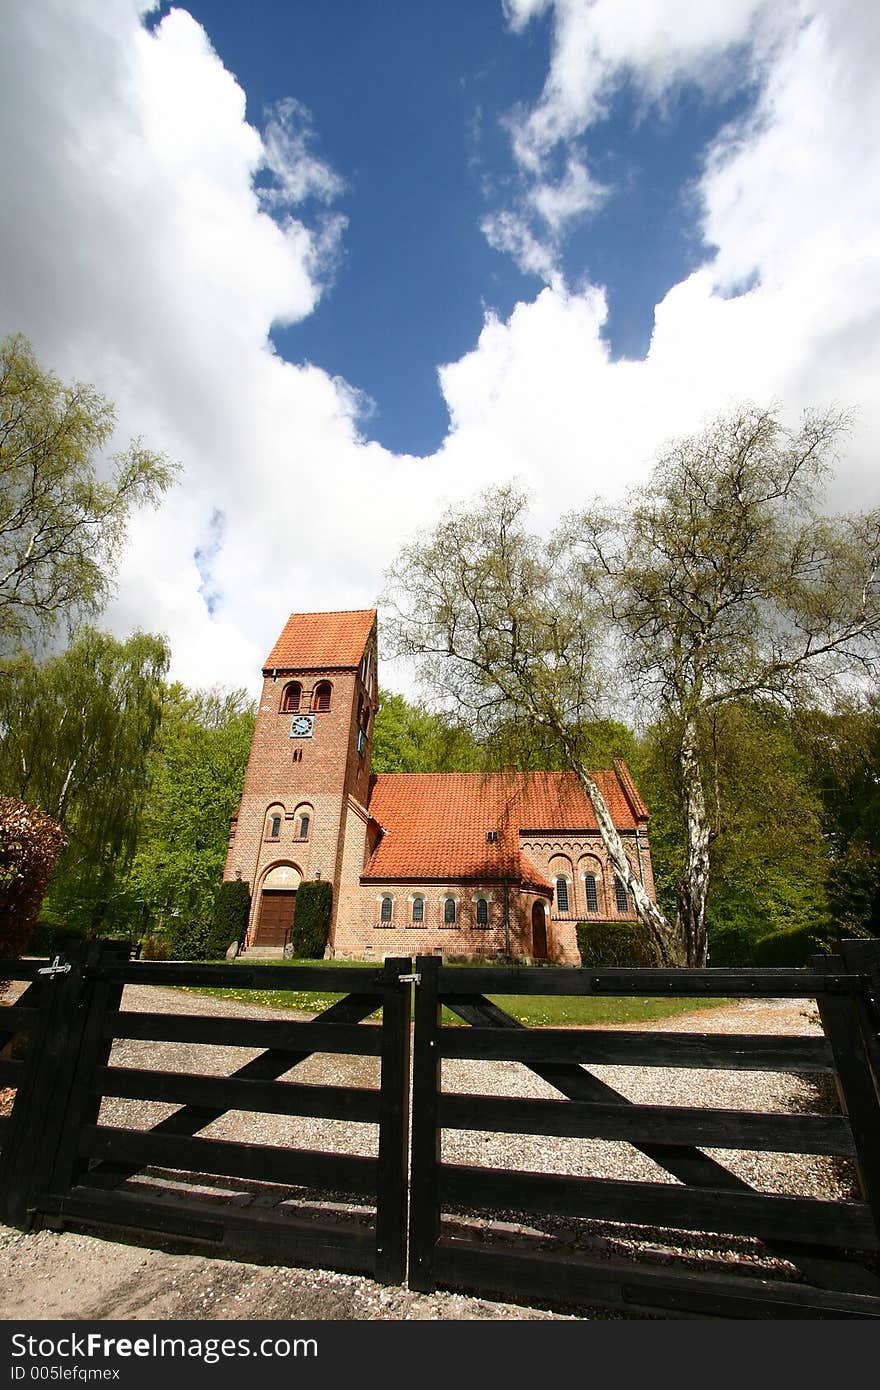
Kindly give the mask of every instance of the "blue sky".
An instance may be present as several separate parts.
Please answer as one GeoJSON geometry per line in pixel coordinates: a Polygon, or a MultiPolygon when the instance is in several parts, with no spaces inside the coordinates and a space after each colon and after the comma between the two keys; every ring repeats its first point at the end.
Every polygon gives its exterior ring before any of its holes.
{"type": "MultiPolygon", "coordinates": [[[[317,4],[254,0],[247,5],[212,0],[187,6],[247,95],[247,119],[262,129],[268,111],[293,92],[313,120],[315,152],[332,166],[346,184],[334,204],[348,219],[345,245],[319,313],[271,334],[279,353],[291,361],[307,359],[364,392],[373,404],[367,432],[390,450],[425,455],[440,447],[448,428],[448,414],[437,379],[437,364],[456,360],[473,344],[488,306],[504,317],[540,288],[541,276],[523,272],[509,255],[492,247],[479,227],[486,213],[518,180],[504,121],[515,108],[538,100],[550,60],[553,21],[548,11],[519,35],[506,28],[498,0],[455,0],[442,5],[416,0],[370,5],[354,0],[317,4]]],[[[743,114],[757,95],[748,80],[722,92],[706,93],[689,83],[672,93],[660,117],[646,118],[638,91],[624,81],[590,140],[591,166],[615,192],[595,217],[577,221],[560,249],[560,268],[571,285],[588,278],[607,287],[610,313],[603,333],[614,356],[644,356],[649,344],[655,304],[705,256],[693,190],[707,147],[725,124],[743,114]]],[[[148,20],[156,26],[172,6],[164,3],[148,20]]]]}
{"type": "Polygon", "coordinates": [[[138,435],[182,463],[180,481],[158,511],[135,516],[106,623],[120,634],[139,626],[168,635],[175,678],[255,687],[261,663],[290,612],[372,605],[398,549],[453,503],[513,479],[531,491],[534,526],[548,534],[562,515],[597,493],[615,501],[646,478],[661,446],[744,399],[776,404],[791,423],[804,408],[834,404],[854,411],[855,424],[825,498],[828,508],[879,505],[880,339],[880,7],[845,0],[437,0],[152,4],[145,0],[10,0],[0,52],[0,332],[26,332],[42,361],[64,377],[93,381],[117,406],[119,443],[138,435]]]}

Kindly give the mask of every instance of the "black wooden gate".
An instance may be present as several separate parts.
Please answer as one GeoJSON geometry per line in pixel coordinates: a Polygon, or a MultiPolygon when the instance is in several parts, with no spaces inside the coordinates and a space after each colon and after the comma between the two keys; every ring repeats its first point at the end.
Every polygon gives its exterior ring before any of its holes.
{"type": "Polygon", "coordinates": [[[532,1300],[615,1307],[663,1315],[758,1317],[880,1317],[880,1282],[875,1271],[880,1239],[880,1119],[876,1000],[866,976],[835,957],[823,957],[811,971],[597,970],[443,967],[434,957],[419,957],[415,1023],[409,1277],[411,1287],[428,1292],[439,1284],[532,1300]],[[500,995],[814,997],[818,1002],[827,1038],[638,1032],[596,1028],[526,1028],[485,996],[500,995]],[[818,1073],[836,1076],[841,1102],[840,1114],[786,1114],[634,1103],[589,1069],[597,1065],[818,1073]],[[656,1164],[658,1181],[630,1181],[440,1161],[441,1138],[454,1130],[612,1140],[632,1145],[656,1164]],[[840,1201],[760,1191],[704,1149],[846,1156],[856,1162],[863,1200],[840,1201]],[[761,1277],[759,1266],[736,1274],[697,1267],[677,1249],[676,1231],[759,1238],[763,1249],[794,1267],[794,1281],[761,1277]],[[521,1063],[559,1093],[560,1099],[529,1099],[502,1094],[451,1093],[442,1083],[442,1063],[456,1059],[521,1063]],[[629,1238],[638,1259],[592,1258],[565,1246],[558,1234],[559,1216],[571,1226],[588,1221],[629,1238]],[[442,1005],[468,1027],[442,1022],[442,1005]],[[544,1217],[548,1239],[534,1239],[544,1217]]]}
{"type": "Polygon", "coordinates": [[[0,1080],[18,1087],[12,1112],[0,1134],[0,1219],[25,1228],[36,1219],[76,1219],[178,1236],[285,1262],[361,1272],[388,1283],[405,1278],[410,1015],[409,960],[388,960],[382,969],[132,963],[97,945],[82,956],[50,966],[31,962],[4,964],[0,976],[32,981],[15,1007],[3,1010],[0,1043],[24,1032],[30,1038],[24,1057],[0,1062],[0,1080]],[[183,994],[180,1013],[134,1012],[119,1009],[125,983],[347,992],[311,1022],[188,1014],[183,994]],[[336,1119],[376,1127],[378,1142],[371,1156],[198,1136],[228,1111],[336,1119]],[[204,1071],[109,1065],[115,1039],[257,1051],[228,1075],[212,1074],[209,1059],[204,1071]],[[378,1087],[302,1084],[282,1078],[318,1052],[378,1059],[378,1087]],[[174,1105],[171,1114],[145,1130],[108,1123],[99,1116],[105,1097],[174,1105]],[[241,1188],[236,1202],[211,1196],[210,1183],[220,1175],[241,1188]],[[259,1200],[248,1206],[248,1184],[261,1184],[259,1200]],[[366,1021],[379,1010],[381,1023],[366,1021]]]}
{"type": "Polygon", "coordinates": [[[843,956],[818,957],[810,970],[638,971],[444,966],[434,957],[387,959],[381,969],[131,962],[99,942],[69,960],[0,962],[0,977],[28,982],[15,1006],[0,1008],[0,1084],[17,1088],[12,1114],[0,1122],[0,1219],[25,1229],[41,1222],[130,1229],[194,1241],[199,1248],[357,1272],[424,1291],[442,1286],[581,1307],[608,1306],[661,1316],[880,1317],[880,942],[845,944],[843,956]],[[525,1027],[486,996],[545,995],[813,998],[818,1002],[825,1037],[525,1027]],[[596,1067],[804,1073],[835,1084],[841,1102],[808,1114],[632,1102],[596,1067]],[[441,1139],[452,1132],[602,1139],[631,1145],[654,1164],[649,1182],[610,1179],[581,1168],[560,1173],[441,1159],[441,1139]],[[188,1014],[186,994],[172,1013],[121,1008],[125,984],[345,993],[311,1021],[188,1014]],[[861,1194],[845,1201],[763,1189],[723,1157],[728,1150],[840,1157],[854,1166],[861,1194]],[[229,1112],[336,1120],[371,1138],[341,1144],[243,1142],[205,1131],[229,1112]],[[521,1063],[559,1097],[526,1098],[509,1083],[477,1095],[442,1085],[443,1062],[521,1063]],[[309,1083],[307,1059],[325,1053],[371,1061],[371,1084],[309,1083]],[[745,1241],[759,1248],[759,1261],[696,1262],[686,1241],[714,1234],[726,1244],[745,1241]],[[566,1246],[559,1223],[570,1229],[626,1235],[609,1258],[566,1246]],[[164,1106],[165,1114],[131,1125],[112,1110],[132,1101],[164,1106]],[[194,1048],[185,1069],[159,1050],[177,1044],[194,1048]],[[788,1271],[765,1278],[761,1250],[788,1271]],[[410,1046],[413,981],[416,986],[411,1080],[410,1046]],[[229,1065],[229,1049],[245,1051],[241,1065],[229,1065]]]}

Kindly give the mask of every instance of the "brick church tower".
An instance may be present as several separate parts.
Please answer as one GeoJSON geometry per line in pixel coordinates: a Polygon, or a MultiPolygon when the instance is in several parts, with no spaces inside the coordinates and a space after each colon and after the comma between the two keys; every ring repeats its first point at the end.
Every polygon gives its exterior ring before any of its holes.
{"type": "Polygon", "coordinates": [[[296,891],[303,880],[326,879],[333,884],[333,918],[329,939],[333,942],[343,883],[357,878],[364,864],[345,864],[344,846],[351,840],[363,846],[366,825],[373,723],[378,697],[376,666],[376,611],[371,609],[337,613],[292,614],[264,664],[262,693],[238,816],[233,818],[224,878],[241,878],[251,885],[252,905],[246,944],[262,947],[283,946],[293,921],[296,891]]]}

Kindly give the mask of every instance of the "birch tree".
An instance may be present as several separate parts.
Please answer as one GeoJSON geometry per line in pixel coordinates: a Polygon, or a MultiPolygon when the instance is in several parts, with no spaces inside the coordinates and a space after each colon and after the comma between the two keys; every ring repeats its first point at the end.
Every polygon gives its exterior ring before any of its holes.
{"type": "Polygon", "coordinates": [[[678,890],[678,924],[690,964],[703,965],[707,953],[706,912],[718,790],[714,744],[720,711],[735,702],[754,700],[790,705],[827,702],[847,681],[876,677],[880,628],[880,511],[830,517],[818,509],[818,492],[848,425],[837,412],[808,413],[796,429],[786,428],[775,411],[747,404],[715,420],[703,433],[672,442],[661,455],[650,483],[617,508],[592,507],[567,521],[563,545],[569,557],[569,574],[597,598],[619,636],[618,652],[644,710],[665,721],[672,743],[686,837],[686,861],[678,890]]]}
{"type": "Polygon", "coordinates": [[[451,509],[434,531],[407,545],[389,574],[384,635],[394,654],[415,658],[428,695],[441,705],[467,715],[487,734],[514,720],[549,735],[561,749],[589,799],[613,870],[629,889],[639,917],[652,935],[661,962],[679,964],[684,954],[674,928],[646,892],[625,851],[600,788],[590,770],[588,728],[605,714],[605,694],[610,657],[607,622],[593,591],[581,585],[567,536],[544,548],[526,526],[527,498],[512,486],[485,493],[474,508],[451,509]]]}
{"type": "Polygon", "coordinates": [[[104,458],[116,428],[113,407],[94,387],[83,383],[65,384],[40,366],[27,339],[16,334],[0,342],[0,652],[10,653],[28,635],[51,633],[63,619],[69,627],[101,611],[112,592],[116,566],[131,511],[141,505],[156,504],[173,479],[176,466],[138,440],[104,458]]]}

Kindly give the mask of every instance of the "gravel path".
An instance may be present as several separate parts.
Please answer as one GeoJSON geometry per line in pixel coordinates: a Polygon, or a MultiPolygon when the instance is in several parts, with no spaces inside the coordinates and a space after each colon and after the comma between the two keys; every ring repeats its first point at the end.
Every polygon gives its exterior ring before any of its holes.
{"type": "MultiPolygon", "coordinates": [[[[332,1272],[272,1268],[118,1244],[81,1234],[42,1232],[27,1236],[0,1228],[0,1286],[6,1289],[5,1317],[139,1317],[456,1318],[547,1318],[566,1314],[447,1294],[419,1295],[332,1272]]],[[[799,1075],[654,1068],[595,1067],[595,1074],[634,1101],[787,1111],[836,1108],[833,1093],[818,1094],[812,1082],[799,1075]]],[[[649,1181],[671,1181],[656,1165],[628,1144],[458,1131],[443,1134],[443,1161],[649,1181]]],[[[736,1264],[754,1273],[784,1277],[795,1272],[749,1239],[674,1235],[675,1245],[662,1245],[663,1232],[650,1243],[624,1228],[501,1212],[500,1233],[544,1241],[548,1235],[595,1257],[626,1257],[640,1250],[664,1259],[685,1252],[698,1268],[736,1264]]],[[[211,1137],[375,1155],[378,1142],[376,1126],[318,1119],[229,1112],[200,1133],[211,1137]]],[[[759,1190],[829,1197],[853,1196],[855,1176],[847,1163],[830,1158],[706,1150],[759,1190]]],[[[822,1034],[813,1001],[752,1000],[637,1025],[643,1031],[822,1034]]],[[[120,1040],[114,1045],[112,1062],[226,1075],[256,1054],[247,1049],[120,1040]]],[[[444,1062],[444,1088],[455,1091],[558,1099],[560,1094],[518,1063],[444,1062]]],[[[152,987],[128,986],[123,1008],[239,1017],[250,1011],[243,1003],[152,987]]],[[[311,1057],[289,1075],[302,1083],[371,1086],[378,1082],[378,1059],[322,1056],[311,1057]]],[[[204,1178],[196,1189],[200,1195],[231,1199],[238,1205],[273,1205],[286,1197],[284,1191],[224,1178],[204,1178]]],[[[101,1121],[148,1129],[176,1106],[110,1099],[103,1102],[101,1121]]],[[[173,1174],[156,1173],[150,1182],[166,1189],[170,1201],[181,1180],[173,1174]]],[[[488,1222],[462,1214],[456,1220],[471,1231],[485,1232],[488,1222]]],[[[289,1010],[260,1009],[260,1017],[296,1018],[289,1010]]]]}

